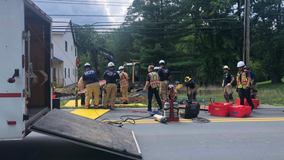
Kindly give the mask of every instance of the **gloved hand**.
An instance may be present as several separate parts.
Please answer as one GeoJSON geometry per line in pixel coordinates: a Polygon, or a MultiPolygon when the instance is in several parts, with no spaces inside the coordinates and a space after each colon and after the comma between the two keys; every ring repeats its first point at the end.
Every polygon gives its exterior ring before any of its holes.
{"type": "Polygon", "coordinates": [[[230,86],[232,84],[229,83],[225,86],[230,86]]]}
{"type": "Polygon", "coordinates": [[[222,87],[224,87],[224,83],[222,83],[222,87]]]}
{"type": "Polygon", "coordinates": [[[236,92],[238,92],[238,88],[236,88],[236,92]]]}
{"type": "Polygon", "coordinates": [[[250,90],[250,87],[248,86],[246,86],[246,90],[250,90]]]}

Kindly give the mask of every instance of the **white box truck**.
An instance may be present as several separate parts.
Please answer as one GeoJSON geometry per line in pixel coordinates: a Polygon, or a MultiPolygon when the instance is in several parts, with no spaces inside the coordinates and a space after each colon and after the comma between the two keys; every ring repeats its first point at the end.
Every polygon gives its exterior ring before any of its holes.
{"type": "Polygon", "coordinates": [[[5,0],[0,2],[0,66],[1,70],[0,83],[0,141],[15,140],[21,140],[32,131],[61,138],[74,143],[126,157],[134,159],[141,159],[142,156],[133,131],[126,129],[113,126],[97,121],[69,113],[69,112],[52,108],[52,91],[53,87],[52,68],[52,64],[53,54],[51,41],[52,37],[52,19],[34,3],[29,0],[5,0]]]}

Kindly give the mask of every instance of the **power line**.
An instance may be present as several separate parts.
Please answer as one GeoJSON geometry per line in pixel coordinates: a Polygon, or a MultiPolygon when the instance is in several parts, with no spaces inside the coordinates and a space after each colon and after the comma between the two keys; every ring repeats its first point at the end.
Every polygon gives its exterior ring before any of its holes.
{"type": "Polygon", "coordinates": [[[58,2],[42,1],[35,1],[38,3],[45,3],[58,4],[67,5],[65,4],[70,5],[96,5],[111,6],[130,6],[130,3],[129,5],[127,4],[117,4],[101,3],[78,3],[74,2],[76,3],[72,2],[58,2]]]}
{"type": "Polygon", "coordinates": [[[52,0],[48,1],[44,0],[40,1],[37,0],[32,2],[53,2],[57,3],[58,1],[58,3],[65,2],[74,3],[72,2],[80,3],[84,2],[91,3],[112,3],[127,4],[133,4],[128,2],[124,2],[118,1],[120,2],[105,1],[91,1],[93,0],[86,1],[82,1],[74,0],[70,1],[64,0],[52,0]]]}
{"type": "Polygon", "coordinates": [[[86,17],[126,17],[126,15],[73,15],[69,14],[71,15],[67,15],[53,14],[49,14],[49,16],[59,16],[66,17],[64,16],[77,17],[83,17],[81,16],[86,17]]]}

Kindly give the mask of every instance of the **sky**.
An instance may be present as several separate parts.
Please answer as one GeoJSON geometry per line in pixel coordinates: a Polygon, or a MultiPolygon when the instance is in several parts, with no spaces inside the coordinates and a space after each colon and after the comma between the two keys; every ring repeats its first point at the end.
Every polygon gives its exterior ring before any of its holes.
{"type": "MultiPolygon", "coordinates": [[[[55,14],[60,15],[126,15],[127,13],[127,9],[131,4],[134,0],[33,0],[34,3],[45,12],[49,15],[55,14]],[[60,3],[43,3],[39,1],[48,2],[56,2],[60,1],[60,3]],[[80,3],[81,3],[80,5],[76,4],[70,4],[70,2],[75,3],[79,2],[80,3]],[[99,3],[101,5],[94,5],[92,4],[97,4],[99,3]],[[61,3],[68,3],[66,4],[59,4],[61,3]],[[88,5],[82,5],[82,3],[86,4],[88,5]],[[117,6],[110,6],[112,5],[119,5],[117,6]]],[[[53,18],[69,18],[73,21],[71,22],[82,25],[87,24],[92,24],[98,22],[122,22],[124,21],[124,17],[84,17],[80,16],[78,17],[72,16],[68,17],[64,16],[50,16],[53,18]]],[[[99,27],[102,28],[104,27],[99,27]]]]}

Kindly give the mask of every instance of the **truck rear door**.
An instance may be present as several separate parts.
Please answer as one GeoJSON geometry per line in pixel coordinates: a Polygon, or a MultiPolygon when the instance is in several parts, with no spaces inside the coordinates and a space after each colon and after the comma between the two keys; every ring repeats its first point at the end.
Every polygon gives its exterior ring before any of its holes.
{"type": "Polygon", "coordinates": [[[25,112],[25,99],[23,93],[25,86],[25,80],[24,53],[25,42],[23,38],[24,24],[24,5],[22,0],[16,1],[1,1],[0,10],[0,20],[1,24],[0,31],[0,51],[1,61],[0,66],[1,70],[0,83],[0,140],[22,139],[25,133],[25,123],[23,119],[23,116],[25,112]],[[15,75],[14,79],[10,79],[11,84],[7,82],[8,79],[13,77],[14,73],[15,75]]]}
{"type": "Polygon", "coordinates": [[[54,109],[46,115],[33,125],[30,129],[35,132],[57,137],[80,145],[103,151],[129,158],[134,159],[141,159],[142,157],[140,150],[133,131],[126,129],[114,126],[98,121],[97,121],[69,113],[70,112],[54,109]]]}

